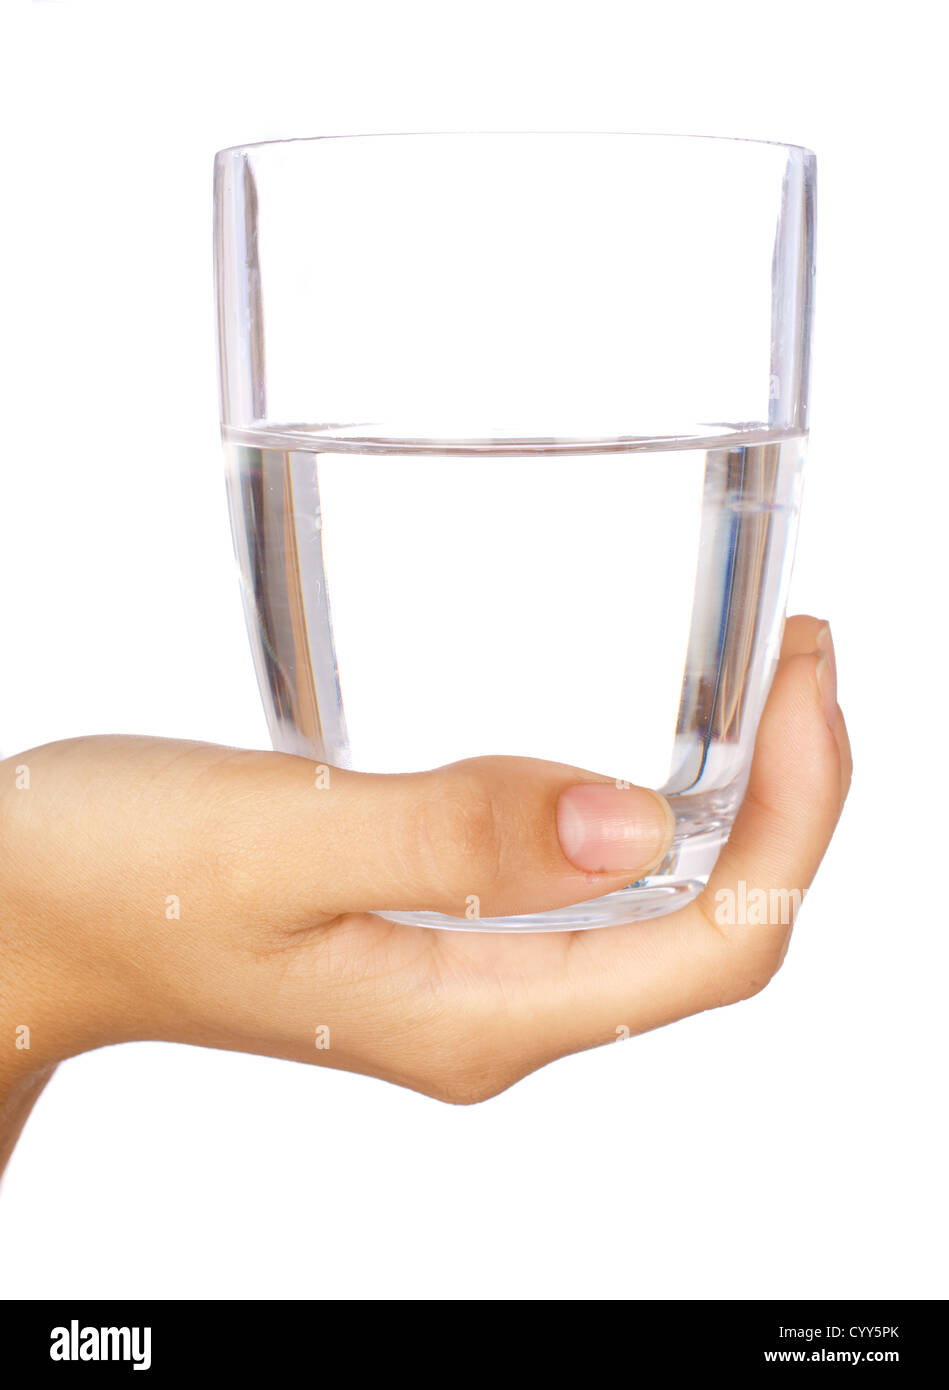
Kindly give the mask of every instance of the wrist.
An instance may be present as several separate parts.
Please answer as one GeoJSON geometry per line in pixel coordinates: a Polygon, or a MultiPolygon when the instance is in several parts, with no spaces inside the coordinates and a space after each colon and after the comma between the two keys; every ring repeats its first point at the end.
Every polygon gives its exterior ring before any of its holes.
{"type": "Polygon", "coordinates": [[[37,751],[0,762],[0,1094],[32,1084],[31,1078],[50,1075],[58,1062],[77,1053],[123,1039],[125,1031],[120,1004],[123,994],[118,978],[121,961],[99,885],[77,854],[65,852],[68,841],[77,842],[73,827],[65,823],[53,786],[46,788],[37,751]],[[37,763],[36,785],[18,775],[26,763],[37,763]]]}
{"type": "MultiPolygon", "coordinates": [[[[0,983],[0,1175],[36,1102],[59,1062],[79,1053],[123,1039],[123,1033],[111,1011],[103,1007],[102,996],[84,971],[74,968],[69,952],[64,948],[60,962],[49,962],[39,933],[25,950],[23,925],[6,920],[0,938],[2,945],[2,979],[0,983]]],[[[0,874],[0,902],[8,902],[0,874]]]]}

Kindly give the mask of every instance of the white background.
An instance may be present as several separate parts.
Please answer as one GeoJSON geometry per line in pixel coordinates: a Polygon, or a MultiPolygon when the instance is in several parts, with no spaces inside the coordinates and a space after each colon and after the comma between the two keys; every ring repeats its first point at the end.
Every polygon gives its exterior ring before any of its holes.
{"type": "Polygon", "coordinates": [[[625,129],[750,136],[808,144],[819,159],[818,299],[810,466],[791,608],[831,618],[857,767],[852,798],[775,983],[749,1003],[553,1065],[489,1104],[463,1110],[338,1072],[157,1044],[118,1048],[64,1064],[40,1102],[11,1164],[0,1199],[0,1293],[8,1296],[507,1297],[945,1297],[945,937],[944,868],[945,616],[946,182],[942,20],[937,5],[775,4],[346,3],[288,6],[257,4],[34,4],[11,16],[4,180],[3,345],[2,743],[5,753],[76,733],[130,731],[266,746],[245,636],[225,512],[218,438],[210,269],[210,170],[214,150],[244,140],[351,131],[488,128],[625,129]]]}

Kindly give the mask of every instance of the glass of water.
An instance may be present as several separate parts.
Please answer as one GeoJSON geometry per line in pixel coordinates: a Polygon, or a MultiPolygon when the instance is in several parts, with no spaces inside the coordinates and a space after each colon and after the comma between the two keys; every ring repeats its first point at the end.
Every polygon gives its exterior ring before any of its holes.
{"type": "Polygon", "coordinates": [[[233,147],[215,157],[215,237],[222,415],[230,508],[255,666],[275,748],[331,765],[375,772],[410,772],[485,753],[541,757],[663,791],[676,813],[673,850],[650,877],[573,908],[476,922],[395,906],[386,918],[430,926],[517,930],[575,929],[659,915],[687,903],[705,884],[743,796],[758,722],[778,655],[799,504],[806,431],[812,296],[815,162],[809,150],[767,142],[615,133],[454,133],[315,138],[233,147]]]}

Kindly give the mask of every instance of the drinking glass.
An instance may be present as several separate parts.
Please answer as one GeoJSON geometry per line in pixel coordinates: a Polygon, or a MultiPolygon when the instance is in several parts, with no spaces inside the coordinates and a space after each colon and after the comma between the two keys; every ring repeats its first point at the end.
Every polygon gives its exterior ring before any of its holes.
{"type": "Polygon", "coordinates": [[[405,901],[381,915],[400,922],[482,930],[574,929],[661,915],[691,900],[705,884],[744,794],[756,729],[778,654],[797,521],[805,440],[813,279],[814,155],[799,147],[756,141],[617,133],[388,134],[280,141],[227,149],[215,157],[215,238],[222,422],[232,522],[253,656],[274,747],[325,766],[403,773],[482,754],[533,755],[663,791],[676,813],[675,843],[658,869],[622,890],[561,910],[477,921],[426,912],[405,901]]]}

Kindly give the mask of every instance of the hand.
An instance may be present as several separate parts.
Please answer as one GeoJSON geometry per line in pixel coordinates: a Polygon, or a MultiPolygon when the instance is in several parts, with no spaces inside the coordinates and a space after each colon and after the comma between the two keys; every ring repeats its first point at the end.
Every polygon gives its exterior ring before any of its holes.
{"type": "Polygon", "coordinates": [[[606,778],[535,760],[487,757],[411,776],[376,776],[332,769],[330,786],[319,789],[311,762],[291,756],[145,738],[95,737],[50,744],[0,763],[0,900],[3,906],[0,1072],[0,1132],[6,1123],[8,1152],[37,1092],[59,1060],[87,1049],[130,1040],[160,1039],[271,1055],[367,1073],[457,1103],[483,1100],[554,1058],[748,997],[765,986],[789,946],[790,924],[722,926],[715,917],[716,894],[723,889],[806,890],[837,822],[849,786],[851,761],[827,627],[808,617],[787,624],[783,652],[759,732],[748,793],[705,893],[676,914],[624,926],[549,934],[478,934],[402,926],[369,915],[369,909],[426,908],[463,917],[470,894],[479,896],[481,916],[550,909],[616,890],[660,860],[668,845],[671,822],[663,798],[640,789],[619,793],[606,778]],[[588,816],[592,783],[633,811],[625,822],[588,816]]]}

